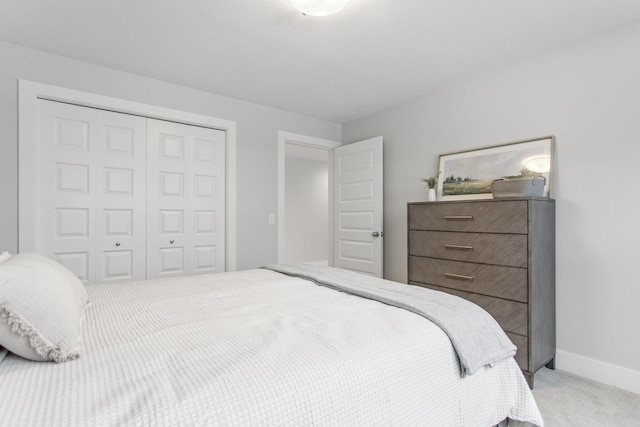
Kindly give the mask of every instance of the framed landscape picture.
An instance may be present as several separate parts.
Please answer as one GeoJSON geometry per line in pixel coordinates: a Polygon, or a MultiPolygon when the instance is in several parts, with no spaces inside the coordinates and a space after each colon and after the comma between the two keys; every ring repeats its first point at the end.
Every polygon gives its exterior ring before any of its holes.
{"type": "Polygon", "coordinates": [[[440,200],[483,199],[492,199],[491,184],[493,180],[503,178],[508,179],[544,176],[546,180],[543,196],[549,198],[550,190],[550,182],[552,149],[554,136],[547,137],[469,151],[440,155],[437,191],[440,200]]]}

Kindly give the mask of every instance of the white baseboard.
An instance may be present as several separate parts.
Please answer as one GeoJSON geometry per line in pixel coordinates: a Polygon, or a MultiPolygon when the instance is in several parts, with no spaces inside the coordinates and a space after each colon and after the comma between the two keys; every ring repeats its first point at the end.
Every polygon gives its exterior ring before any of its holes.
{"type": "Polygon", "coordinates": [[[567,352],[557,349],[555,363],[556,369],[578,376],[616,387],[622,389],[635,393],[640,394],[640,372],[608,363],[567,352]]]}

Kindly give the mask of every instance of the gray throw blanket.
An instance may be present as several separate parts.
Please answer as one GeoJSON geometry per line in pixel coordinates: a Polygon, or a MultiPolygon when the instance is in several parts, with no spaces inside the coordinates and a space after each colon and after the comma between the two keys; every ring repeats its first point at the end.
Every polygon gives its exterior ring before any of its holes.
{"type": "Polygon", "coordinates": [[[351,271],[337,268],[308,265],[270,265],[263,268],[312,281],[319,285],[361,297],[374,300],[410,311],[432,321],[448,335],[459,358],[462,376],[471,375],[484,366],[490,366],[495,363],[514,356],[517,348],[509,339],[493,317],[474,303],[446,293],[372,277],[351,271]]]}

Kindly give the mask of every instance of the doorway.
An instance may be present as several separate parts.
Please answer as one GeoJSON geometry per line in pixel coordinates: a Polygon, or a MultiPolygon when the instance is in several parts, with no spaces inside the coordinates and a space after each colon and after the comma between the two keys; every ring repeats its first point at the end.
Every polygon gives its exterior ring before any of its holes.
{"type": "Polygon", "coordinates": [[[333,161],[332,150],[342,144],[340,142],[280,131],[278,143],[278,263],[309,263],[323,265],[333,265],[334,242],[333,237],[334,222],[333,213],[333,161]]]}
{"type": "MultiPolygon", "coordinates": [[[[326,234],[328,243],[327,254],[327,262],[320,263],[357,271],[379,277],[383,277],[383,238],[384,234],[383,183],[383,138],[380,136],[348,144],[280,131],[278,143],[278,263],[289,263],[287,245],[287,227],[293,227],[294,221],[287,217],[286,200],[289,195],[286,190],[286,152],[288,146],[310,147],[328,152],[328,193],[326,234]]],[[[302,244],[313,246],[317,242],[307,238],[302,244]]],[[[311,258],[297,262],[317,262],[311,258]]]]}

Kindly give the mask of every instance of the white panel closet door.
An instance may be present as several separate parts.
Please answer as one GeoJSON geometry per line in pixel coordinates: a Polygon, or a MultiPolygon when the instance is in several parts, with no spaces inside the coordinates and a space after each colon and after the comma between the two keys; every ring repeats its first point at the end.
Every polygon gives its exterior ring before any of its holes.
{"type": "Polygon", "coordinates": [[[147,119],[147,184],[148,188],[147,209],[147,278],[163,277],[179,275],[220,272],[225,270],[225,132],[216,130],[157,120],[147,119]]]}
{"type": "Polygon", "coordinates": [[[144,118],[45,100],[39,100],[38,185],[38,251],[56,260],[71,270],[85,283],[143,279],[145,275],[145,190],[146,130],[144,118]]]}
{"type": "Polygon", "coordinates": [[[96,249],[96,282],[101,283],[118,281],[143,280],[146,276],[146,119],[136,116],[104,111],[97,111],[95,123],[98,151],[96,180],[97,184],[96,249]]]}

